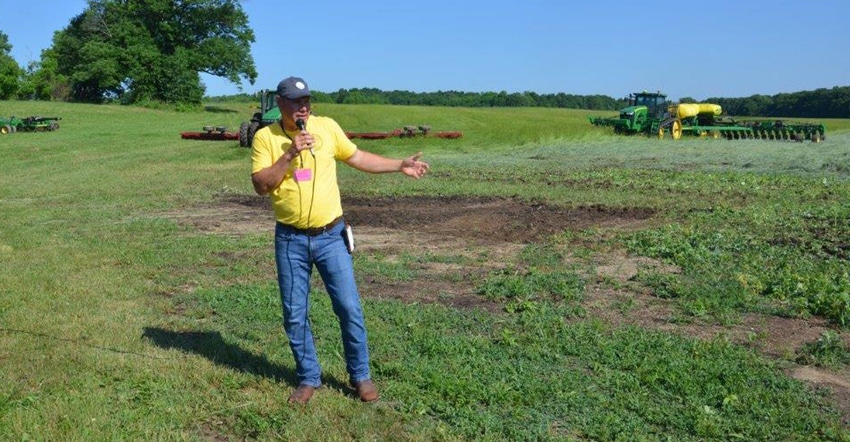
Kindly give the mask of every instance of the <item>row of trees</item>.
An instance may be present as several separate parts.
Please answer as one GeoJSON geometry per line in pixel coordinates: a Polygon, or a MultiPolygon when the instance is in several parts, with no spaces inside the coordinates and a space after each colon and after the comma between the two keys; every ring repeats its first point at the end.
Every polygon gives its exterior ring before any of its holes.
{"type": "Polygon", "coordinates": [[[19,98],[46,100],[63,100],[96,103],[111,101],[130,103],[157,101],[172,103],[200,104],[205,92],[199,73],[203,72],[223,77],[237,84],[245,80],[253,84],[258,75],[249,49],[255,35],[238,0],[89,0],[87,8],[71,20],[68,26],[54,34],[52,46],[41,53],[41,60],[22,68],[11,58],[8,36],[0,31],[0,99],[19,98]]]}
{"type": "MultiPolygon", "coordinates": [[[[534,92],[513,93],[501,92],[484,92],[478,93],[454,91],[423,92],[421,93],[397,90],[391,91],[383,91],[373,88],[356,88],[354,89],[341,89],[330,93],[312,90],[313,101],[319,103],[408,105],[460,107],[545,107],[600,110],[616,110],[625,105],[625,101],[601,95],[582,96],[562,93],[541,95],[534,92]]],[[[254,101],[254,96],[245,93],[228,96],[207,97],[211,101],[254,101]]]]}
{"type": "Polygon", "coordinates": [[[755,95],[745,98],[710,98],[705,101],[718,104],[730,115],[777,117],[835,118],[850,118],[850,86],[837,86],[830,89],[822,88],[811,91],[804,91],[792,93],[782,93],[771,96],[755,95]]]}
{"type": "Polygon", "coordinates": [[[417,93],[406,91],[393,91],[385,92],[372,88],[349,89],[341,89],[336,92],[326,94],[329,101],[344,104],[381,104],[404,105],[444,106],[455,107],[547,107],[581,109],[612,110],[620,108],[624,102],[602,95],[592,95],[586,96],[561,93],[553,94],[538,94],[534,92],[512,93],[502,92],[486,92],[478,93],[454,91],[444,91],[417,93]]]}
{"type": "MultiPolygon", "coordinates": [[[[316,100],[344,104],[381,104],[480,107],[510,107],[514,106],[535,107],[549,107],[597,110],[617,110],[627,105],[626,101],[600,95],[581,96],[561,93],[553,94],[491,92],[475,93],[450,91],[418,93],[403,91],[394,91],[384,92],[377,89],[342,89],[332,93],[316,93],[316,100]]],[[[726,114],[738,116],[826,118],[850,118],[850,86],[839,87],[829,89],[823,88],[812,91],[804,91],[792,93],[783,93],[771,96],[763,95],[755,95],[743,98],[725,98],[717,97],[707,98],[704,102],[720,104],[726,114]]],[[[688,97],[679,100],[683,103],[696,103],[695,99],[688,97]]]]}
{"type": "MultiPolygon", "coordinates": [[[[460,107],[544,107],[612,111],[619,110],[627,105],[627,99],[616,99],[603,95],[539,94],[532,92],[515,93],[499,92],[484,92],[480,93],[449,91],[427,92],[418,93],[407,91],[383,91],[373,88],[342,89],[329,93],[313,90],[313,101],[321,103],[410,105],[460,107]]],[[[836,87],[829,89],[821,89],[791,93],[783,93],[771,96],[761,95],[739,98],[727,98],[713,97],[702,101],[721,105],[726,114],[737,116],[764,117],[831,118],[850,118],[850,86],[836,87]]],[[[232,96],[210,97],[211,101],[241,100],[254,101],[253,97],[247,93],[232,96]]],[[[682,97],[680,103],[697,103],[692,97],[682,97]]]]}

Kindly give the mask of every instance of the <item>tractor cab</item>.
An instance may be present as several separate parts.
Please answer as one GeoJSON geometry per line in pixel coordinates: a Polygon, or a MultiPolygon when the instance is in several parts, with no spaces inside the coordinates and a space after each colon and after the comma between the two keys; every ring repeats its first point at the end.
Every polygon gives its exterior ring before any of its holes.
{"type": "Polygon", "coordinates": [[[239,136],[240,147],[250,147],[255,133],[259,129],[268,125],[276,123],[281,117],[281,113],[276,103],[276,90],[260,90],[257,95],[259,99],[259,104],[258,111],[253,114],[251,120],[244,122],[240,125],[239,136]]]}
{"type": "Polygon", "coordinates": [[[272,90],[264,90],[259,93],[260,97],[260,112],[262,120],[269,124],[277,121],[280,117],[280,112],[277,106],[276,99],[276,91],[272,90]]]}
{"type": "Polygon", "coordinates": [[[659,92],[653,93],[642,91],[644,92],[630,94],[629,98],[628,98],[630,106],[645,106],[649,117],[657,119],[663,118],[669,104],[666,98],[666,95],[659,92]]]}

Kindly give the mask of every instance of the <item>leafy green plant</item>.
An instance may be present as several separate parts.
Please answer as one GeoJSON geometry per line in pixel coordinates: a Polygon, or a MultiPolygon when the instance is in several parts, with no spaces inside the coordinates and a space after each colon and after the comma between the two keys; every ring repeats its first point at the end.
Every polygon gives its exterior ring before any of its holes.
{"type": "Polygon", "coordinates": [[[815,342],[805,344],[797,353],[796,361],[801,364],[821,366],[831,368],[837,368],[847,365],[850,361],[850,349],[838,333],[832,330],[825,330],[815,342]]]}
{"type": "Polygon", "coordinates": [[[577,274],[557,272],[545,273],[533,269],[526,272],[522,272],[512,269],[505,269],[485,279],[477,291],[482,295],[491,299],[530,301],[538,299],[566,301],[576,301],[581,299],[584,289],[584,282],[577,274]]]}
{"type": "MultiPolygon", "coordinates": [[[[764,216],[756,210],[749,212],[724,211],[704,215],[690,226],[672,224],[659,229],[639,232],[626,238],[626,243],[633,251],[673,263],[682,269],[687,278],[689,289],[697,292],[686,296],[704,307],[712,294],[722,293],[721,305],[737,309],[750,309],[759,304],[758,297],[780,302],[788,313],[799,316],[814,314],[823,316],[838,324],[847,324],[850,319],[850,264],[842,256],[841,240],[832,240],[843,236],[843,224],[832,221],[828,224],[833,227],[815,227],[820,237],[830,239],[829,253],[824,253],[823,242],[807,240],[813,227],[807,221],[811,216],[810,212],[792,208],[784,215],[764,216]],[[800,247],[800,243],[808,243],[809,247],[800,247]]],[[[683,279],[663,276],[650,276],[647,281],[662,296],[683,296],[682,285],[671,291],[671,280],[683,279]]],[[[831,217],[849,217],[850,213],[833,207],[831,217]]],[[[710,307],[693,310],[704,313],[711,311],[710,307]]]]}

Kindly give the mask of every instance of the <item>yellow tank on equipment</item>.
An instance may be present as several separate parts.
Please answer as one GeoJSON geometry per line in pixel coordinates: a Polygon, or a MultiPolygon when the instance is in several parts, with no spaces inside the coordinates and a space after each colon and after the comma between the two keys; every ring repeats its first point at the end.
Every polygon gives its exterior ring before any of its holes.
{"type": "Polygon", "coordinates": [[[718,116],[722,114],[722,109],[720,105],[707,103],[685,103],[681,104],[668,106],[668,111],[672,117],[674,115],[681,119],[692,117],[699,115],[711,115],[718,116]]]}

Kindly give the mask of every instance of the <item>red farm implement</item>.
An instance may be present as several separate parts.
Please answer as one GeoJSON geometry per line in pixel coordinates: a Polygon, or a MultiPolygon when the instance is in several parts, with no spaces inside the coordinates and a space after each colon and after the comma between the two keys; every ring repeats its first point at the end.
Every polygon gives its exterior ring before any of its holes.
{"type": "Polygon", "coordinates": [[[432,132],[430,126],[406,126],[402,129],[398,129],[388,132],[346,132],[346,136],[351,139],[384,139],[397,137],[401,138],[418,137],[431,137],[452,139],[462,137],[464,133],[457,131],[432,132]]]}
{"type": "Polygon", "coordinates": [[[181,139],[188,139],[212,141],[239,140],[239,134],[227,131],[226,127],[221,127],[205,126],[202,132],[181,132],[181,139]]]}

